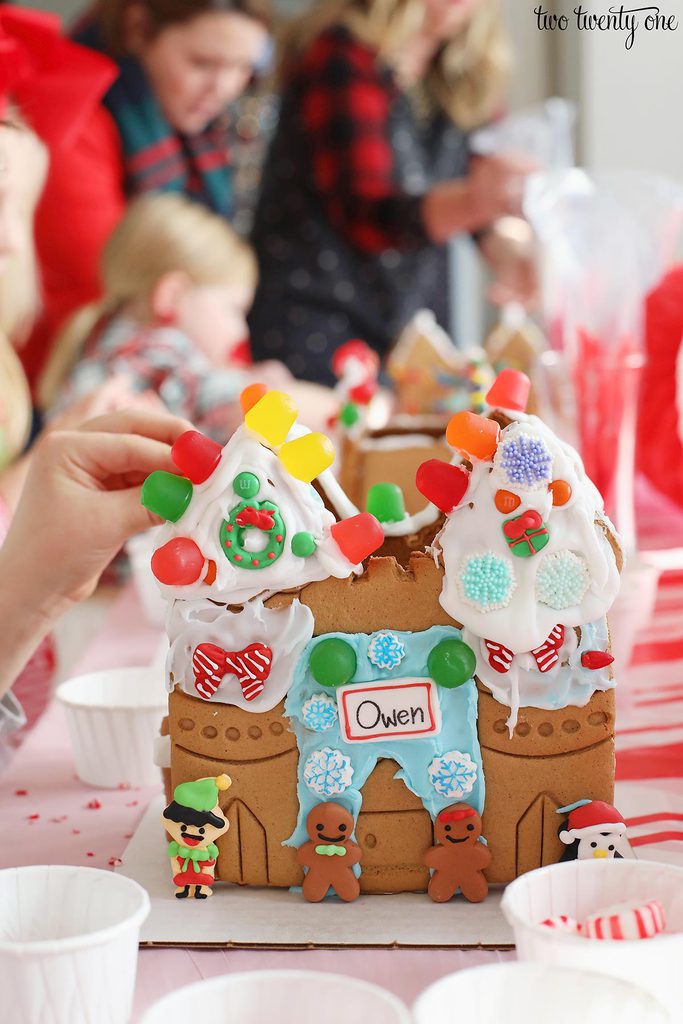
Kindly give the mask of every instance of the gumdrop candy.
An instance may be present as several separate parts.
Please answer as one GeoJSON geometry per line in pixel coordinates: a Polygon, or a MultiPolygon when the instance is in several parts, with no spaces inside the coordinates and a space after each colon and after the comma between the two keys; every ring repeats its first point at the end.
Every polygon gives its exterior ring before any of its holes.
{"type": "Polygon", "coordinates": [[[368,492],[366,506],[367,511],[376,517],[380,523],[401,522],[406,517],[406,513],[403,493],[400,487],[393,483],[379,483],[372,486],[368,492]]]}
{"type": "Polygon", "coordinates": [[[199,580],[206,561],[204,556],[195,542],[188,538],[181,537],[172,539],[154,553],[151,560],[152,572],[158,581],[168,586],[184,586],[193,584],[199,580]]]}
{"type": "Polygon", "coordinates": [[[356,672],[357,660],[353,647],[343,639],[334,637],[320,641],[311,652],[309,660],[309,668],[316,682],[324,686],[333,687],[340,686],[348,683],[356,672]]]}
{"type": "Polygon", "coordinates": [[[174,523],[178,521],[189,506],[193,493],[193,485],[189,479],[163,471],[155,471],[147,477],[142,487],[141,498],[142,505],[150,511],[168,521],[174,523]]]}
{"type": "Polygon", "coordinates": [[[244,416],[267,394],[268,390],[267,386],[262,383],[255,383],[248,386],[241,392],[240,399],[240,407],[244,416]]]}
{"type": "Polygon", "coordinates": [[[222,446],[210,438],[197,431],[187,431],[178,438],[171,450],[171,456],[174,463],[182,474],[194,484],[204,483],[213,473],[219,464],[222,453],[222,446]]]}
{"type": "Polygon", "coordinates": [[[352,339],[339,347],[335,352],[332,359],[332,369],[335,376],[340,379],[345,375],[351,363],[356,362],[361,364],[367,372],[368,376],[376,376],[379,372],[380,360],[376,352],[365,342],[359,339],[352,339]]]}
{"type": "Polygon", "coordinates": [[[514,369],[509,368],[501,370],[488,392],[486,399],[489,406],[493,408],[522,412],[526,410],[530,392],[531,382],[527,375],[514,369]]]}
{"type": "Polygon", "coordinates": [[[474,413],[465,411],[454,414],[447,427],[446,437],[448,444],[466,458],[472,460],[486,461],[491,460],[497,448],[500,432],[500,426],[495,421],[474,413]]]}
{"type": "Polygon", "coordinates": [[[344,556],[354,565],[360,564],[384,543],[384,534],[381,526],[375,517],[368,512],[364,512],[333,524],[330,531],[332,536],[344,556]]]}
{"type": "Polygon", "coordinates": [[[444,513],[448,514],[460,504],[466,493],[469,483],[469,472],[462,467],[450,464],[438,459],[434,459],[425,461],[418,469],[416,475],[416,485],[421,494],[444,513]]]}
{"type": "Polygon", "coordinates": [[[334,449],[330,440],[324,435],[320,433],[308,433],[283,445],[279,453],[279,458],[289,473],[296,479],[309,484],[324,471],[331,466],[334,460],[334,449]]]}
{"type": "Polygon", "coordinates": [[[376,380],[372,379],[364,382],[349,389],[349,397],[351,401],[363,405],[368,405],[378,390],[378,384],[376,380]]]}
{"type": "Polygon", "coordinates": [[[353,402],[346,402],[342,408],[339,415],[339,421],[343,427],[349,429],[355,425],[360,418],[360,412],[357,404],[353,402]]]}
{"type": "Polygon", "coordinates": [[[476,657],[474,652],[464,641],[454,638],[448,638],[437,643],[428,656],[428,669],[430,677],[440,686],[450,689],[459,687],[473,677],[476,669],[476,657]]]}
{"type": "Polygon", "coordinates": [[[245,423],[247,427],[260,437],[268,444],[276,448],[283,443],[297,418],[297,409],[291,397],[283,392],[275,391],[267,391],[245,415],[245,423]]]}

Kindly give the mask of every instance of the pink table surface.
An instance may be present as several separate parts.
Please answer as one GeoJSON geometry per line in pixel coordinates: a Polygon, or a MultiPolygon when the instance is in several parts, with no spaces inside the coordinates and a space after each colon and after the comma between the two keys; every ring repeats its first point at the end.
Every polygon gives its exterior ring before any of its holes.
{"type": "MultiPolygon", "coordinates": [[[[143,789],[95,790],[77,780],[62,709],[54,703],[0,780],[0,819],[6,836],[12,836],[12,843],[0,842],[0,867],[48,862],[104,867],[115,864],[140,821],[147,803],[160,787],[143,789]]],[[[624,688],[625,704],[617,737],[619,775],[637,797],[629,824],[637,833],[636,843],[665,860],[683,858],[683,573],[670,573],[662,579],[654,622],[640,635],[628,684],[624,688]]],[[[444,975],[463,968],[513,958],[515,954],[486,951],[428,950],[336,950],[286,951],[157,949],[141,950],[133,1022],[138,1021],[146,1008],[163,994],[188,983],[226,973],[256,969],[291,968],[332,971],[381,984],[410,1004],[426,986],[444,975]]],[[[160,632],[147,624],[131,587],[122,591],[99,634],[92,641],[75,672],[84,672],[106,667],[149,664],[160,640],[160,632]]],[[[649,537],[665,546],[664,534],[674,532],[679,545],[683,536],[681,514],[651,503],[649,537]]]]}

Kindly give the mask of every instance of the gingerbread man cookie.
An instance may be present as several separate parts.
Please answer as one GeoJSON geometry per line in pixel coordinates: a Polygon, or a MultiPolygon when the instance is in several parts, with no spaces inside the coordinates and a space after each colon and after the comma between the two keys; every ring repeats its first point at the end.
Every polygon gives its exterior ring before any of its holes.
{"type": "Polygon", "coordinates": [[[331,888],[345,902],[352,902],[360,895],[360,883],[353,871],[353,866],[360,862],[361,852],[360,847],[349,839],[355,825],[353,817],[343,806],[333,802],[318,804],[309,814],[305,823],[310,840],[298,849],[297,862],[308,869],[303,884],[303,895],[308,902],[321,902],[331,888]]]}
{"type": "Polygon", "coordinates": [[[433,870],[427,892],[434,902],[447,902],[459,889],[469,902],[482,902],[488,894],[488,884],[482,871],[491,863],[491,854],[487,846],[479,841],[481,834],[481,819],[476,810],[465,803],[457,803],[449,806],[439,813],[434,824],[434,836],[437,845],[430,847],[423,856],[423,863],[433,870]]]}

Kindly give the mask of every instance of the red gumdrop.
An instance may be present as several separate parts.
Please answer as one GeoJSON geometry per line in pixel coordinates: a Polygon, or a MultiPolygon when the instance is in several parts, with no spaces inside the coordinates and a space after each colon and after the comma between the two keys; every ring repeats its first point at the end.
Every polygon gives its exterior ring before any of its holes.
{"type": "Polygon", "coordinates": [[[333,524],[331,528],[331,534],[344,556],[354,565],[359,564],[381,547],[384,541],[384,533],[378,520],[371,513],[363,512],[352,517],[333,524]]]}
{"type": "Polygon", "coordinates": [[[493,408],[505,409],[513,411],[524,412],[527,406],[531,385],[529,377],[520,371],[508,368],[500,371],[493,383],[486,397],[487,404],[493,408]]]}
{"type": "Polygon", "coordinates": [[[216,469],[221,459],[222,449],[221,445],[197,431],[187,431],[178,438],[171,450],[171,456],[174,463],[183,475],[187,477],[193,484],[200,484],[206,481],[216,469]]]}
{"type": "Polygon", "coordinates": [[[469,485],[469,472],[462,467],[453,465],[438,459],[431,459],[421,464],[416,473],[416,485],[421,494],[444,513],[449,513],[460,504],[465,495],[469,485]]]}
{"type": "Polygon", "coordinates": [[[583,667],[592,670],[597,670],[608,666],[613,663],[614,659],[613,655],[607,652],[597,651],[587,651],[582,654],[581,663],[583,667]]]}
{"type": "Polygon", "coordinates": [[[369,374],[378,374],[380,362],[378,355],[367,343],[359,339],[351,339],[336,350],[332,358],[332,369],[335,376],[339,379],[344,375],[346,364],[351,359],[357,360],[367,367],[369,374]]]}
{"type": "Polygon", "coordinates": [[[188,538],[181,537],[173,539],[154,552],[151,561],[152,572],[159,582],[168,586],[183,586],[192,584],[198,581],[205,564],[205,557],[195,542],[188,538]]]}
{"type": "Polygon", "coordinates": [[[350,401],[354,402],[361,405],[367,405],[374,396],[378,388],[378,383],[374,378],[351,388],[348,395],[350,401]]]}

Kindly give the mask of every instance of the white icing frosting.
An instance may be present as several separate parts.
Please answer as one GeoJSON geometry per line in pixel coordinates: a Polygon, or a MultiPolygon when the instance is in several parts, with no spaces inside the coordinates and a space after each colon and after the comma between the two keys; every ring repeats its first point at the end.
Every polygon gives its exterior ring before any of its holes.
{"type": "MultiPolygon", "coordinates": [[[[380,523],[385,537],[393,537],[410,536],[417,533],[424,528],[436,522],[441,513],[433,504],[427,504],[425,508],[414,514],[396,522],[380,523]]],[[[357,514],[359,510],[348,497],[329,468],[321,474],[317,480],[326,496],[341,518],[348,518],[357,514]]]]}
{"type": "Polygon", "coordinates": [[[291,684],[295,666],[304,648],[313,635],[314,619],[311,610],[296,600],[287,609],[266,609],[261,600],[257,599],[244,605],[241,611],[231,611],[208,600],[175,601],[170,604],[167,620],[170,648],[167,660],[167,688],[170,692],[176,686],[194,697],[198,697],[192,660],[194,651],[199,644],[212,643],[229,652],[240,651],[254,643],[265,644],[272,652],[272,664],[262,692],[250,702],[245,699],[240,683],[234,674],[226,674],[208,703],[234,705],[255,713],[270,711],[285,697],[291,684]]]}
{"type": "Polygon", "coordinates": [[[516,654],[531,651],[542,644],[556,624],[573,627],[603,618],[618,593],[619,579],[614,552],[596,518],[614,532],[605,514],[601,496],[587,476],[580,457],[572,448],[559,440],[536,416],[520,416],[501,432],[500,452],[504,441],[517,439],[521,436],[543,443],[552,457],[551,480],[565,480],[571,486],[571,498],[564,506],[554,507],[547,479],[517,487],[504,469],[498,453],[492,463],[476,463],[464,501],[450,516],[434,544],[434,551],[441,554],[445,570],[444,584],[440,600],[444,609],[474,635],[501,643],[516,654]],[[503,606],[482,612],[471,600],[464,600],[461,576],[464,561],[470,553],[484,551],[513,564],[516,585],[503,606]],[[545,556],[568,549],[584,560],[590,577],[587,589],[578,603],[559,610],[537,601],[536,576],[545,556]],[[549,541],[541,552],[526,559],[513,554],[503,533],[503,523],[529,510],[537,511],[548,529],[549,541]],[[498,489],[514,492],[521,500],[519,507],[508,515],[500,513],[493,502],[498,489]]]}
{"type": "MultiPolygon", "coordinates": [[[[342,578],[362,571],[362,565],[353,566],[342,553],[329,531],[336,519],[323,505],[313,487],[294,478],[286,470],[275,453],[260,442],[243,424],[237,430],[223,450],[220,464],[205,483],[194,486],[193,497],[186,511],[176,523],[163,526],[158,535],[159,547],[176,537],[188,537],[195,541],[206,558],[216,562],[216,579],[212,586],[201,581],[191,585],[171,587],[160,584],[162,593],[170,599],[204,597],[232,604],[241,604],[260,594],[272,594],[331,577],[342,578]],[[234,492],[232,482],[242,472],[253,472],[260,481],[260,489],[253,501],[271,501],[279,507],[286,531],[284,552],[271,565],[257,569],[242,568],[231,563],[222,549],[219,537],[222,523],[243,499],[234,492]],[[299,532],[308,532],[314,537],[317,547],[313,554],[305,558],[294,555],[291,549],[292,537],[299,532]]],[[[289,435],[290,440],[309,431],[296,427],[289,435]]],[[[253,530],[254,540],[263,539],[261,531],[253,530]]]]}

